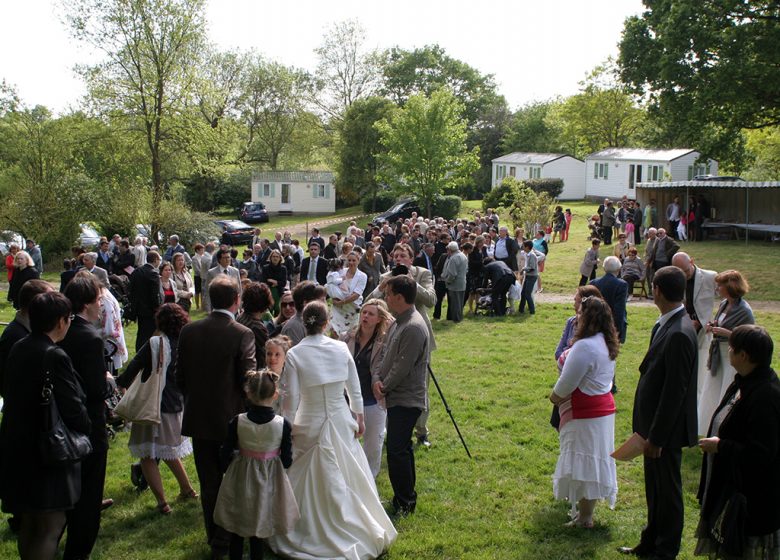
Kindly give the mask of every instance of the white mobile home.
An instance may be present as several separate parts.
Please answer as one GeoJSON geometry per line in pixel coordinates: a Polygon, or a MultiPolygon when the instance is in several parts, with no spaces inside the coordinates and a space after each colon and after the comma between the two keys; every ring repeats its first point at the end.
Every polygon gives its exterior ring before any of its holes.
{"type": "Polygon", "coordinates": [[[253,173],[251,181],[251,202],[261,202],[265,204],[269,213],[335,213],[335,206],[336,196],[333,173],[324,171],[264,171],[253,173]]]}
{"type": "Polygon", "coordinates": [[[636,184],[641,183],[691,180],[698,175],[718,175],[718,161],[710,159],[705,162],[697,162],[700,156],[698,151],[687,149],[672,149],[666,150],[619,148],[609,148],[589,155],[585,160],[586,172],[586,180],[585,196],[589,198],[606,198],[618,199],[626,196],[631,199],[636,199],[636,184]]]}
{"type": "Polygon", "coordinates": [[[563,180],[563,190],[558,199],[565,200],[583,199],[585,195],[585,162],[567,154],[513,152],[492,160],[492,188],[498,186],[505,177],[514,177],[518,180],[540,178],[559,178],[563,180]]]}

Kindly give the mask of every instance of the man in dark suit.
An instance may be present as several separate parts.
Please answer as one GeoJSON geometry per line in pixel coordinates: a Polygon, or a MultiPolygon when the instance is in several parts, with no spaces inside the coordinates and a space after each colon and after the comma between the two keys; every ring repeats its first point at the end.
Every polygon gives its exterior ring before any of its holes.
{"type": "Polygon", "coordinates": [[[307,247],[311,247],[312,243],[318,243],[321,252],[325,246],[325,241],[320,235],[320,230],[317,228],[312,228],[312,235],[309,239],[307,243],[307,247]]]}
{"type": "Polygon", "coordinates": [[[133,311],[136,317],[138,328],[135,347],[137,353],[154,333],[156,328],[154,315],[161,304],[160,276],[157,269],[161,259],[160,255],[155,251],[148,251],[146,258],[146,264],[134,270],[130,277],[129,297],[133,311]]]}
{"type": "Polygon", "coordinates": [[[413,260],[413,266],[421,267],[431,271],[433,270],[433,263],[434,245],[431,243],[425,243],[422,247],[422,249],[417,257],[413,260]]]}
{"type": "Polygon", "coordinates": [[[76,276],[67,286],[64,295],[70,300],[74,317],[66,336],[59,344],[71,359],[74,369],[78,374],[86,397],[86,407],[91,423],[90,439],[93,449],[92,453],[81,462],[81,496],[73,509],[67,512],[67,540],[63,556],[64,560],[88,559],[99,533],[107,459],[108,441],[106,428],[105,399],[113,392],[103,353],[103,339],[94,324],[100,321],[101,313],[100,288],[97,279],[76,276]]]}
{"type": "Polygon", "coordinates": [[[327,277],[327,263],[325,259],[320,256],[320,246],[316,241],[309,244],[309,257],[304,258],[301,263],[300,280],[309,280],[325,286],[327,277]]]}
{"type": "Polygon", "coordinates": [[[227,554],[230,544],[230,534],[214,523],[213,514],[222,477],[219,458],[220,445],[226,440],[228,423],[235,416],[245,411],[243,384],[246,372],[256,367],[255,340],[252,330],[235,321],[240,302],[238,287],[234,281],[226,276],[220,276],[211,281],[208,290],[213,311],[206,318],[184,326],[179,337],[176,371],[176,381],[184,396],[182,434],[192,438],[195,463],[201,490],[201,500],[207,539],[212,549],[212,558],[222,558],[227,554]]]}
{"type": "Polygon", "coordinates": [[[339,253],[338,248],[338,238],[335,234],[331,234],[328,243],[322,251],[322,257],[326,260],[337,258],[339,253]]]}
{"type": "Polygon", "coordinates": [[[640,544],[632,548],[619,548],[620,552],[645,558],[672,559],[679,553],[684,520],[681,472],[681,448],[695,445],[697,440],[696,370],[697,366],[697,339],[695,330],[685,310],[684,304],[686,281],[684,273],[676,267],[669,266],[658,270],[653,278],[653,297],[661,315],[652,332],[650,346],[640,366],[640,376],[636,390],[633,413],[633,430],[644,439],[644,465],[646,498],[648,512],[647,527],[642,531],[640,544]]]}
{"type": "Polygon", "coordinates": [[[605,273],[602,277],[592,280],[590,284],[596,286],[601,293],[605,301],[609,304],[612,314],[615,326],[621,343],[625,343],[627,326],[626,302],[628,295],[628,286],[627,282],[617,277],[621,267],[620,260],[616,257],[610,256],[605,259],[603,264],[605,273]]]}
{"type": "Polygon", "coordinates": [[[494,256],[495,260],[502,261],[513,271],[517,271],[518,266],[517,259],[517,253],[519,249],[519,246],[516,240],[508,236],[508,228],[503,226],[499,230],[499,236],[496,240],[494,250],[494,256]]]}

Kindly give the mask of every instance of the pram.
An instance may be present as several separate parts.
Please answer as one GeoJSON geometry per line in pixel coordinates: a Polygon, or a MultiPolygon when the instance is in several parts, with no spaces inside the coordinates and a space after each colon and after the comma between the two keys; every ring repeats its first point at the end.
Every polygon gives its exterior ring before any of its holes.
{"type": "Polygon", "coordinates": [[[478,288],[476,291],[477,295],[475,311],[475,315],[491,316],[493,315],[491,290],[490,288],[478,288]]]}
{"type": "Polygon", "coordinates": [[[113,359],[118,349],[117,345],[113,340],[107,339],[104,342],[104,356],[106,363],[106,369],[112,376],[112,394],[105,400],[106,410],[107,433],[110,439],[115,439],[117,431],[122,431],[125,426],[125,420],[119,416],[115,414],[114,410],[120,400],[121,396],[114,380],[116,376],[116,370],[113,359]]]}

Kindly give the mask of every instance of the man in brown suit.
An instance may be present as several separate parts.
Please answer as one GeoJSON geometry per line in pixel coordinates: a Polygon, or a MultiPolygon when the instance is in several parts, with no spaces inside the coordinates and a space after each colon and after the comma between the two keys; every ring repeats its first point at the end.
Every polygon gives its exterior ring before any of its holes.
{"type": "Polygon", "coordinates": [[[230,543],[230,534],[214,523],[213,514],[222,476],[219,461],[219,450],[227,435],[228,422],[236,415],[245,411],[243,385],[246,372],[256,367],[254,335],[251,330],[235,321],[235,314],[239,308],[240,299],[237,282],[227,276],[215,278],[209,285],[209,295],[213,310],[205,319],[186,325],[179,336],[176,381],[184,396],[182,434],[192,438],[195,462],[201,489],[201,499],[207,538],[212,550],[212,558],[222,558],[227,554],[230,543]]]}

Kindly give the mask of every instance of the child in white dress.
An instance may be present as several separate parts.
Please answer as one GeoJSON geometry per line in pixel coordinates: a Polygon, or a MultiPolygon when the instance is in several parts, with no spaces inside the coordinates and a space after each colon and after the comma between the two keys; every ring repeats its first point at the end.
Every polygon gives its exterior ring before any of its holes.
{"type": "Polygon", "coordinates": [[[286,533],[294,527],[300,517],[298,506],[285,470],[292,464],[292,448],[291,427],[288,421],[273,412],[273,403],[278,397],[278,374],[268,369],[247,372],[245,387],[246,396],[250,404],[247,412],[237,416],[229,423],[228,438],[221,450],[222,468],[229,463],[221,484],[214,513],[215,522],[231,533],[230,560],[240,560],[243,556],[243,542],[245,537],[249,538],[251,560],[261,560],[263,553],[263,539],[273,535],[286,533]]]}
{"type": "Polygon", "coordinates": [[[340,300],[347,298],[350,294],[350,290],[349,283],[346,279],[346,272],[343,267],[343,261],[340,259],[331,259],[328,263],[328,272],[326,278],[326,283],[325,287],[329,297],[340,300]]]}

